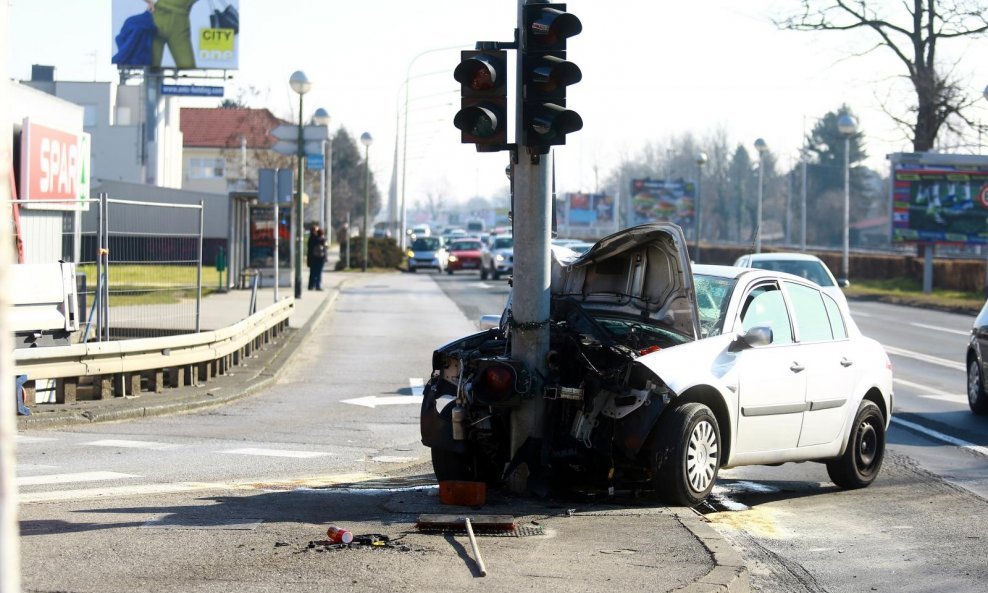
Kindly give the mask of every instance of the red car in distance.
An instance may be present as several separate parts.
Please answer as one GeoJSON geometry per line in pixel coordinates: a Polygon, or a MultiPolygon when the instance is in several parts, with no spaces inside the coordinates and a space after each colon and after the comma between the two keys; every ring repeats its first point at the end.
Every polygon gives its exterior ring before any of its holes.
{"type": "Polygon", "coordinates": [[[446,271],[451,276],[455,271],[470,270],[479,270],[481,259],[481,251],[482,245],[480,239],[470,238],[456,238],[451,240],[446,249],[447,253],[446,271]]]}

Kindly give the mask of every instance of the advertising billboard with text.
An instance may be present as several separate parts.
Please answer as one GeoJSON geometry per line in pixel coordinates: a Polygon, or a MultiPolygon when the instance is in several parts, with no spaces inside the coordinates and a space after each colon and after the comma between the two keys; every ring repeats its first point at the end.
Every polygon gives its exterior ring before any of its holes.
{"type": "Polygon", "coordinates": [[[182,70],[201,69],[217,69],[232,70],[238,68],[239,20],[239,0],[112,0],[112,31],[113,39],[112,62],[122,68],[133,67],[169,68],[182,70]]]}
{"type": "Polygon", "coordinates": [[[891,154],[892,241],[903,243],[943,243],[988,244],[988,157],[964,155],[907,153],[891,154]]]}

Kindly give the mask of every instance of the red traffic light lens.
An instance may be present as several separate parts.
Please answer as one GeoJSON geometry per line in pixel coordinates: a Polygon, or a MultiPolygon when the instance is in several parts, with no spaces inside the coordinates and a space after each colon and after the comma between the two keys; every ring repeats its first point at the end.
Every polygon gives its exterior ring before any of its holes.
{"type": "Polygon", "coordinates": [[[454,78],[463,85],[475,91],[487,91],[495,88],[498,84],[496,67],[486,55],[477,55],[460,63],[454,71],[454,78]]]}
{"type": "Polygon", "coordinates": [[[513,388],[514,374],[510,368],[503,366],[491,366],[485,370],[482,376],[481,381],[484,393],[489,397],[502,398],[510,394],[513,388]]]}

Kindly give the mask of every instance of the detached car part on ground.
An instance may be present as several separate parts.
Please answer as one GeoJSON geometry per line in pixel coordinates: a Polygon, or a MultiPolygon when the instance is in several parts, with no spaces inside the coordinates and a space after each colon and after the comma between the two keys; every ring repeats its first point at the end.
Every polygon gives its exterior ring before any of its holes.
{"type": "Polygon", "coordinates": [[[851,318],[815,284],[794,276],[763,270],[716,266],[691,268],[682,229],[672,224],[652,224],[628,229],[601,240],[585,254],[574,259],[559,259],[565,251],[553,251],[550,341],[546,377],[511,356],[510,333],[515,330],[509,302],[500,326],[447,344],[433,353],[431,378],[425,388],[420,420],[423,443],[430,447],[438,480],[473,479],[498,487],[519,464],[528,464],[530,489],[539,494],[581,486],[653,486],[666,502],[695,506],[710,493],[720,468],[811,460],[825,462],[831,479],[844,489],[868,486],[880,472],[892,404],[892,371],[888,357],[878,343],[861,335],[851,318]],[[541,438],[526,440],[513,456],[510,442],[512,414],[525,399],[543,398],[541,438]]]}

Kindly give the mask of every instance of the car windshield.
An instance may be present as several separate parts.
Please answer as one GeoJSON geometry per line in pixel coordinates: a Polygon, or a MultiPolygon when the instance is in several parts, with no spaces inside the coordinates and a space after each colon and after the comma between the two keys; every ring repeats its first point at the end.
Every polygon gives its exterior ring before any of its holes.
{"type": "Polygon", "coordinates": [[[513,247],[513,237],[499,237],[494,240],[492,248],[495,249],[508,249],[513,247]]]}
{"type": "Polygon", "coordinates": [[[821,286],[827,287],[835,285],[830,276],[827,272],[822,262],[814,261],[786,260],[764,260],[760,261],[752,261],[751,267],[787,273],[795,275],[812,281],[821,286]]]}
{"type": "Polygon", "coordinates": [[[716,336],[723,332],[727,306],[730,301],[731,294],[736,283],[736,279],[700,274],[694,274],[694,280],[702,337],[716,336]]]}
{"type": "Polygon", "coordinates": [[[440,247],[440,239],[436,237],[421,237],[415,239],[410,247],[414,251],[437,251],[440,247]]]}
{"type": "Polygon", "coordinates": [[[482,247],[479,241],[458,241],[451,244],[450,251],[463,251],[478,250],[482,247]]]}

